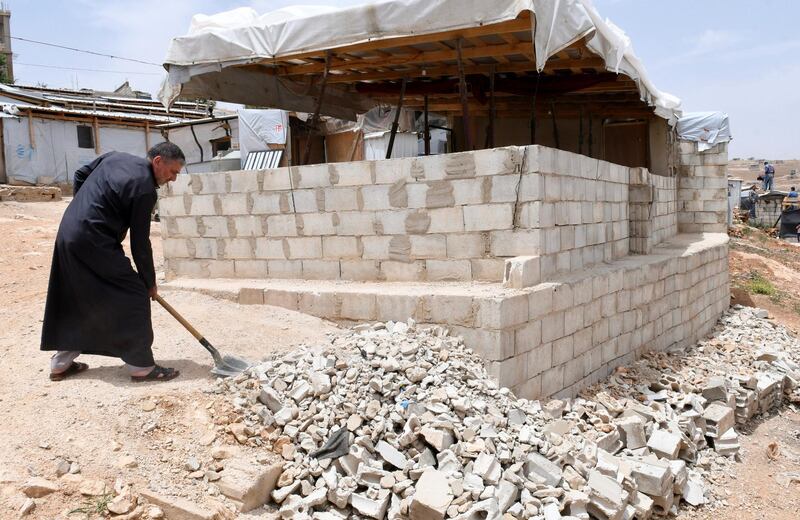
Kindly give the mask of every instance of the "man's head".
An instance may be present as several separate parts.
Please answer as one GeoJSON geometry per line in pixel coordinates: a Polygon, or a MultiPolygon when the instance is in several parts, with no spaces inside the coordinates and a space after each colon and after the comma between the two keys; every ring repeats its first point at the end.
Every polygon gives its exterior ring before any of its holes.
{"type": "Polygon", "coordinates": [[[175,180],[185,163],[185,156],[179,147],[173,143],[167,142],[161,142],[152,147],[147,154],[148,161],[151,163],[156,183],[160,186],[175,180]]]}

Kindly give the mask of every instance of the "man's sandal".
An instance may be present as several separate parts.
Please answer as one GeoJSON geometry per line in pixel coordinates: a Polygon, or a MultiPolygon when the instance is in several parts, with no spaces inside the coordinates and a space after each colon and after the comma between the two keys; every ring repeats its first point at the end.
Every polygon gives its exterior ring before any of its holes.
{"type": "Polygon", "coordinates": [[[89,368],[87,364],[73,361],[67,369],[61,372],[56,373],[52,372],[50,373],[49,378],[52,381],[61,381],[65,379],[70,376],[77,374],[86,370],[89,368]]]}
{"type": "Polygon", "coordinates": [[[148,374],[141,376],[131,376],[131,382],[163,381],[168,381],[180,376],[180,371],[173,368],[167,368],[156,365],[148,374]]]}

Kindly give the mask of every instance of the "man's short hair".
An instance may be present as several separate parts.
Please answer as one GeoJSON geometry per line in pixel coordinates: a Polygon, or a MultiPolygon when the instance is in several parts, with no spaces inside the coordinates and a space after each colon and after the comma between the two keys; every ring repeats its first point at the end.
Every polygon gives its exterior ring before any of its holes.
{"type": "Polygon", "coordinates": [[[183,165],[186,162],[185,155],[179,147],[173,143],[165,141],[157,144],[151,148],[147,153],[148,159],[153,160],[155,157],[160,156],[167,161],[180,161],[183,165]]]}

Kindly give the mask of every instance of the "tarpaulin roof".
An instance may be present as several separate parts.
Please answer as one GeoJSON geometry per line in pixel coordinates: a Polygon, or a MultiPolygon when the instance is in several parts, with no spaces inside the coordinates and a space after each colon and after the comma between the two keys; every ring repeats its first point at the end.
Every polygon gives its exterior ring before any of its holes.
{"type": "MultiPolygon", "coordinates": [[[[252,102],[293,110],[313,112],[316,93],[308,82],[266,74],[247,65],[270,66],[281,60],[289,60],[289,65],[311,65],[310,70],[320,63],[302,61],[311,53],[392,39],[465,30],[517,20],[530,12],[527,27],[531,34],[527,49],[518,51],[542,73],[549,59],[582,39],[589,52],[602,58],[604,70],[626,75],[634,81],[642,101],[652,107],[657,115],[672,121],[680,112],[680,100],[658,90],[649,79],[642,64],[633,51],[629,37],[610,21],[602,19],[589,0],[388,0],[347,8],[295,6],[260,15],[250,8],[241,8],[211,16],[197,14],[193,19],[188,34],[172,39],[164,64],[168,74],[158,97],[167,105],[184,92],[227,101],[252,102]]],[[[376,104],[367,98],[356,100],[342,88],[331,86],[326,92],[323,114],[353,120],[356,113],[362,113],[376,104]]]]}

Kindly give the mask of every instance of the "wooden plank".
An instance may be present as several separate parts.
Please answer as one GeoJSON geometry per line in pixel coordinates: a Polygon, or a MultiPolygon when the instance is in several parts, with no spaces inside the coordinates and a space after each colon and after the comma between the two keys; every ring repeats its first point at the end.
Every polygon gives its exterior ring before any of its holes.
{"type": "Polygon", "coordinates": [[[99,127],[97,117],[93,117],[93,131],[94,135],[95,153],[99,155],[100,153],[100,146],[99,127]]]}
{"type": "Polygon", "coordinates": [[[388,144],[385,158],[390,160],[393,149],[394,142],[399,125],[399,120],[403,105],[407,80],[406,78],[403,78],[401,86],[400,94],[393,123],[392,124],[389,142],[388,144]]]}
{"type": "MultiPolygon", "coordinates": [[[[470,38],[485,35],[514,33],[532,30],[532,24],[529,12],[524,12],[516,19],[494,24],[427,34],[416,35],[394,38],[380,39],[336,48],[337,52],[349,53],[372,50],[380,50],[393,48],[406,45],[414,45],[439,41],[456,40],[460,38],[470,38]]],[[[320,57],[324,55],[324,50],[317,50],[284,56],[271,60],[265,60],[265,64],[295,59],[305,59],[311,57],[320,57]]]]}
{"type": "Polygon", "coordinates": [[[315,110],[310,125],[302,164],[307,164],[310,157],[311,149],[312,133],[316,128],[319,122],[319,118],[329,75],[329,64],[332,58],[332,54],[329,50],[326,55],[326,65],[323,73],[319,96],[315,110]]]}
{"type": "Polygon", "coordinates": [[[28,117],[28,121],[29,141],[31,149],[35,149],[36,147],[35,139],[34,122],[32,112],[30,109],[27,112],[28,117]]]}
{"type": "Polygon", "coordinates": [[[469,116],[469,106],[467,92],[467,88],[462,57],[462,41],[460,38],[457,42],[457,54],[459,73],[459,87],[462,109],[462,119],[464,135],[467,150],[469,151],[473,150],[472,140],[469,116]]]}
{"type": "MultiPolygon", "coordinates": [[[[389,58],[375,58],[356,60],[343,60],[338,58],[332,61],[330,70],[339,70],[343,68],[353,70],[378,66],[391,66],[410,65],[423,63],[427,64],[445,61],[455,61],[458,57],[454,50],[425,51],[418,51],[414,54],[405,54],[395,55],[389,58]]],[[[496,56],[513,55],[520,55],[531,51],[532,46],[530,42],[522,42],[513,44],[488,45],[484,47],[478,47],[462,48],[461,59],[484,58],[491,58],[496,56]]],[[[324,64],[315,63],[310,65],[302,65],[287,67],[280,71],[281,76],[301,75],[319,73],[324,69],[324,64]]]]}
{"type": "Polygon", "coordinates": [[[150,132],[149,122],[145,122],[145,149],[146,147],[145,154],[149,151],[151,147],[150,132]]]}

